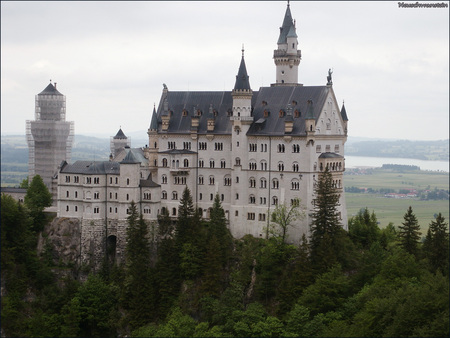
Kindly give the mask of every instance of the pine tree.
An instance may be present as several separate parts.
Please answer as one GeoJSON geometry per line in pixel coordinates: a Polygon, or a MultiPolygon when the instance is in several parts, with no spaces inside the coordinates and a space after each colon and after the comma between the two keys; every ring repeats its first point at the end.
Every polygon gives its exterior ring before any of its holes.
{"type": "Polygon", "coordinates": [[[232,236],[227,226],[227,222],[224,209],[222,207],[220,199],[218,194],[216,194],[213,206],[210,213],[209,229],[208,236],[208,241],[211,241],[214,236],[216,241],[217,239],[220,258],[222,265],[224,267],[228,260],[231,255],[232,247],[232,236]]]}
{"type": "Polygon", "coordinates": [[[183,190],[182,198],[180,200],[180,204],[178,208],[178,216],[175,236],[177,244],[181,248],[184,243],[191,240],[195,237],[195,231],[194,227],[198,224],[194,224],[199,220],[193,220],[196,213],[194,208],[192,196],[188,187],[183,190]]]}
{"type": "Polygon", "coordinates": [[[34,225],[32,230],[37,232],[42,231],[44,226],[45,220],[45,215],[43,212],[45,207],[51,206],[52,202],[52,196],[47,187],[44,183],[40,175],[35,175],[32,180],[27,190],[24,200],[25,205],[30,211],[30,215],[34,220],[34,225]]]}
{"type": "Polygon", "coordinates": [[[132,201],[129,209],[130,213],[128,220],[126,252],[126,278],[125,283],[126,293],[126,301],[129,312],[129,322],[132,328],[136,328],[145,324],[152,319],[154,305],[154,295],[152,287],[152,282],[150,264],[151,260],[150,253],[150,245],[148,239],[148,228],[141,214],[138,214],[136,204],[132,201]]]}
{"type": "Polygon", "coordinates": [[[427,257],[430,263],[433,272],[440,270],[443,274],[447,274],[449,265],[449,241],[448,224],[445,219],[440,212],[434,221],[431,221],[423,247],[425,256],[427,257]]]}
{"type": "Polygon", "coordinates": [[[333,178],[328,168],[324,172],[320,174],[319,179],[315,187],[315,199],[313,200],[314,210],[311,216],[312,218],[310,244],[311,252],[311,259],[318,270],[324,271],[335,263],[338,255],[339,245],[339,241],[342,236],[341,232],[342,228],[338,210],[340,195],[333,183],[333,178]]]}
{"type": "Polygon", "coordinates": [[[411,206],[410,205],[407,211],[404,216],[404,222],[402,222],[402,226],[399,226],[399,230],[398,235],[400,241],[400,245],[402,246],[404,250],[413,255],[417,257],[418,253],[418,245],[420,238],[421,233],[420,231],[420,226],[411,206]]]}

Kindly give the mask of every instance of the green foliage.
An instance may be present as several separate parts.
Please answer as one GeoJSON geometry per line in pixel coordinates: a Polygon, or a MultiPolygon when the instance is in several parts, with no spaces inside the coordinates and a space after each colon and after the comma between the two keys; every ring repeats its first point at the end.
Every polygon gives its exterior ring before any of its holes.
{"type": "Polygon", "coordinates": [[[27,178],[22,180],[22,182],[21,182],[19,187],[23,189],[28,189],[29,185],[28,176],[27,178]]]}
{"type": "Polygon", "coordinates": [[[412,210],[412,207],[410,206],[404,216],[404,222],[402,222],[402,226],[399,226],[399,230],[398,235],[400,243],[404,250],[413,255],[417,257],[418,255],[418,246],[421,234],[420,230],[420,226],[415,215],[412,210]]]}
{"type": "Polygon", "coordinates": [[[273,237],[277,239],[283,243],[285,243],[288,237],[288,233],[289,227],[293,226],[293,224],[296,220],[304,218],[304,212],[300,210],[300,200],[296,200],[298,202],[288,207],[285,203],[277,205],[274,211],[270,213],[270,217],[271,223],[269,224],[268,233],[273,237]]]}
{"type": "Polygon", "coordinates": [[[48,189],[44,183],[40,175],[35,175],[32,180],[27,190],[24,200],[26,207],[30,210],[30,214],[34,220],[32,230],[36,232],[42,231],[45,223],[45,216],[43,212],[45,207],[51,206],[52,202],[52,196],[48,189]]]}
{"type": "Polygon", "coordinates": [[[436,272],[434,271],[440,270],[444,274],[448,274],[449,264],[449,241],[448,224],[445,219],[440,212],[434,221],[431,221],[424,243],[423,247],[425,256],[428,260],[431,266],[431,271],[436,272]]]}
{"type": "Polygon", "coordinates": [[[377,220],[374,212],[370,214],[367,207],[360,210],[358,214],[350,219],[348,224],[349,235],[353,242],[359,246],[365,249],[369,248],[372,244],[378,240],[380,235],[380,230],[377,224],[377,220]]]}

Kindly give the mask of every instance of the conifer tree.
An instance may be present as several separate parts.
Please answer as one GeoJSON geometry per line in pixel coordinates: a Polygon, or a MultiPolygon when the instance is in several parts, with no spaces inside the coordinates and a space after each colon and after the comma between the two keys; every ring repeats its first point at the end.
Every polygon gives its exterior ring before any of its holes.
{"type": "Polygon", "coordinates": [[[434,221],[431,221],[423,247],[425,256],[427,257],[429,261],[433,271],[441,270],[442,274],[447,274],[449,265],[449,241],[448,224],[445,219],[440,212],[434,221]]]}
{"type": "Polygon", "coordinates": [[[192,196],[188,187],[183,190],[182,198],[180,200],[180,204],[178,208],[178,216],[176,230],[176,237],[177,246],[181,247],[186,242],[191,240],[195,236],[195,232],[193,228],[196,225],[193,219],[195,214],[195,211],[192,196]]]}
{"type": "Polygon", "coordinates": [[[43,230],[44,225],[45,221],[44,208],[50,206],[52,203],[52,196],[47,187],[44,183],[40,175],[35,175],[32,180],[27,190],[24,200],[25,205],[30,211],[30,215],[34,220],[34,225],[32,229],[37,232],[43,230]]]}
{"type": "Polygon", "coordinates": [[[141,326],[150,320],[154,306],[154,301],[150,265],[150,245],[148,239],[148,228],[141,214],[137,212],[136,204],[132,201],[130,207],[130,213],[128,219],[126,254],[126,278],[125,282],[126,294],[126,301],[129,311],[130,325],[134,328],[141,326]]]}
{"type": "Polygon", "coordinates": [[[420,238],[421,233],[420,231],[420,226],[411,206],[410,205],[404,216],[404,222],[402,222],[402,226],[399,226],[399,230],[398,235],[400,241],[400,245],[402,246],[405,251],[417,257],[418,253],[418,245],[420,238]]]}
{"type": "Polygon", "coordinates": [[[232,246],[232,237],[230,232],[227,226],[227,221],[225,216],[225,212],[222,207],[220,199],[218,194],[216,194],[213,206],[210,213],[209,229],[208,236],[208,241],[211,241],[214,236],[217,241],[219,246],[219,252],[220,260],[223,266],[225,265],[229,258],[231,254],[232,246]]]}
{"type": "Polygon", "coordinates": [[[319,179],[316,184],[315,189],[315,197],[313,201],[314,209],[311,215],[312,218],[310,244],[311,252],[311,258],[315,266],[320,270],[325,270],[333,265],[336,261],[339,248],[339,241],[342,236],[341,232],[342,228],[338,211],[339,201],[340,195],[333,183],[332,175],[327,167],[324,172],[319,175],[319,179]]]}

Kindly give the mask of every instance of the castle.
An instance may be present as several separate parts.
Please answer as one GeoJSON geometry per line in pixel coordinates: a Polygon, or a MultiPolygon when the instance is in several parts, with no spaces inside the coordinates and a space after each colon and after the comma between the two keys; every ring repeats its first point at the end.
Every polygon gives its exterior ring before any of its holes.
{"type": "Polygon", "coordinates": [[[340,109],[334,93],[330,70],[324,86],[304,86],[298,82],[298,69],[301,59],[295,25],[288,3],[273,59],[275,63],[276,81],[270,86],[252,90],[247,72],[243,49],[234,87],[231,91],[170,91],[165,84],[159,104],[153,111],[148,132],[148,147],[131,149],[122,130],[111,140],[111,152],[116,154],[108,161],[78,161],[72,164],[65,162],[60,165],[58,176],[58,217],[76,218],[81,222],[82,232],[81,250],[85,258],[91,255],[100,257],[102,253],[92,249],[113,246],[118,258],[124,251],[128,211],[131,201],[135,201],[145,220],[155,221],[164,208],[175,219],[184,187],[190,188],[196,207],[204,218],[208,218],[216,193],[220,198],[233,236],[239,238],[247,234],[257,237],[265,237],[270,214],[278,204],[298,205],[305,210],[305,217],[296,221],[288,230],[288,242],[298,243],[302,235],[308,233],[311,220],[309,214],[313,208],[314,188],[319,173],[327,168],[331,171],[335,185],[341,193],[339,210],[342,224],[347,227],[346,205],[343,190],[343,174],[345,169],[344,148],[347,137],[347,115],[344,106],[340,109]]]}

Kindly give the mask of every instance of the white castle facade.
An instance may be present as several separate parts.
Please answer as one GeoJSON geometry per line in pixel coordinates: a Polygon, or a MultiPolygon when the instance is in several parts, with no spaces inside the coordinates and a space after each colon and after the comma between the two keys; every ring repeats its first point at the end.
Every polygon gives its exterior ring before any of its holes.
{"type": "MultiPolygon", "coordinates": [[[[347,227],[346,205],[343,190],[343,174],[345,169],[344,148],[347,137],[347,116],[344,106],[340,109],[334,93],[330,72],[325,86],[305,86],[298,83],[298,68],[301,58],[294,21],[288,4],[278,40],[278,46],[273,55],[277,80],[270,86],[252,90],[246,68],[243,50],[235,86],[231,91],[170,91],[165,84],[158,107],[154,108],[148,133],[149,144],[144,148],[124,148],[121,152],[113,145],[115,157],[103,162],[79,161],[73,164],[63,163],[59,170],[58,181],[58,216],[78,218],[82,222],[86,236],[105,243],[111,235],[118,244],[126,222],[129,204],[134,201],[145,219],[155,221],[164,207],[175,219],[183,190],[188,187],[192,194],[194,203],[204,218],[208,218],[216,193],[220,197],[233,236],[237,238],[250,234],[256,237],[265,237],[270,214],[279,204],[298,205],[305,210],[305,217],[296,221],[288,231],[288,241],[298,243],[303,233],[308,234],[311,221],[309,214],[313,208],[314,186],[320,172],[328,167],[341,194],[339,210],[342,224],[347,227]]],[[[111,140],[123,143],[125,135],[121,131],[111,140]]]]}

